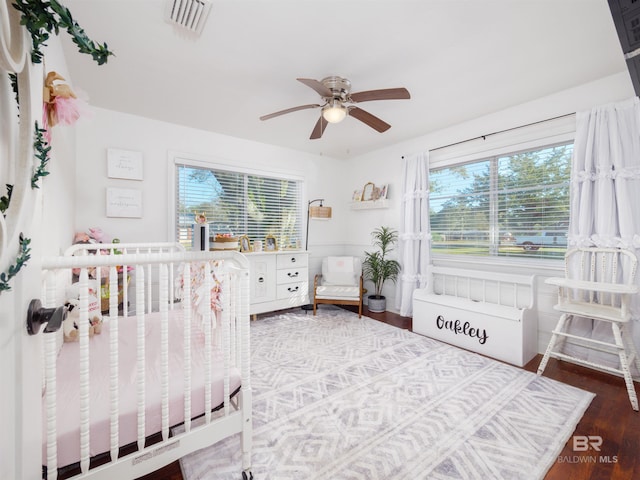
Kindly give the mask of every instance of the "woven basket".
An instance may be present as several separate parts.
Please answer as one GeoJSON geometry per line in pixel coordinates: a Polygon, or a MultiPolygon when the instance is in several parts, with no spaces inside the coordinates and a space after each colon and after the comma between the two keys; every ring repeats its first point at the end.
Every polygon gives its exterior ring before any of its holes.
{"type": "Polygon", "coordinates": [[[212,245],[211,250],[235,250],[239,248],[239,237],[236,236],[232,237],[227,237],[223,236],[219,237],[215,236],[212,241],[219,244],[229,244],[229,247],[217,248],[212,245]]]}

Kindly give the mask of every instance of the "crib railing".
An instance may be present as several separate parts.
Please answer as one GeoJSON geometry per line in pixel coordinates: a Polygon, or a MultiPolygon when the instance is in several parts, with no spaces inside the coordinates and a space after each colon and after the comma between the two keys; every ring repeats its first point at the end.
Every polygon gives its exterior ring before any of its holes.
{"type": "MultiPolygon", "coordinates": [[[[65,295],[65,289],[76,276],[78,297],[79,398],[80,438],[79,466],[81,478],[134,478],[151,472],[191,452],[209,445],[238,432],[242,432],[243,471],[248,473],[250,466],[251,434],[251,393],[249,363],[249,298],[248,263],[245,257],[235,252],[185,252],[171,244],[163,244],[157,249],[146,249],[128,244],[113,244],[108,246],[100,245],[101,253],[88,255],[88,249],[97,246],[75,247],[76,254],[43,259],[43,303],[46,308],[60,305],[65,295]],[[89,337],[89,294],[96,278],[99,290],[101,277],[107,278],[108,310],[103,317],[109,328],[109,459],[106,464],[95,467],[91,464],[91,384],[89,376],[91,341],[89,337]],[[120,319],[127,317],[129,288],[135,290],[136,316],[136,364],[137,452],[121,457],[120,432],[119,378],[120,356],[118,337],[120,319]],[[148,315],[156,311],[159,316],[160,342],[160,379],[161,427],[158,432],[146,431],[147,400],[145,396],[146,388],[145,341],[148,315]],[[182,316],[184,365],[182,394],[184,407],[181,417],[184,432],[171,437],[169,386],[169,319],[170,311],[182,316]],[[197,426],[191,420],[199,414],[192,409],[193,374],[192,365],[192,332],[196,325],[204,333],[204,408],[202,424],[197,426]],[[220,411],[213,416],[212,381],[214,366],[211,360],[213,349],[219,349],[223,359],[223,400],[220,411]],[[240,389],[237,402],[231,402],[230,369],[240,371],[240,389]],[[119,299],[119,274],[125,274],[124,295],[119,299]],[[160,443],[147,445],[150,434],[160,434],[160,443]],[[127,288],[126,274],[132,272],[132,285],[127,288]],[[157,280],[157,289],[149,286],[152,278],[157,280]]],[[[58,470],[57,380],[56,362],[61,346],[60,334],[46,334],[44,344],[44,421],[46,425],[46,455],[43,459],[49,479],[57,478],[58,470]]]]}
{"type": "MultiPolygon", "coordinates": [[[[75,256],[96,255],[100,256],[109,255],[136,254],[152,254],[178,252],[185,252],[185,248],[181,244],[173,242],[156,242],[152,243],[81,243],[72,245],[64,251],[64,256],[75,256]]],[[[154,280],[151,263],[145,267],[147,279],[145,283],[146,304],[144,304],[147,312],[151,312],[158,305],[153,303],[153,299],[159,296],[153,294],[153,289],[158,283],[157,277],[154,280]]],[[[134,305],[132,309],[126,308],[123,312],[124,317],[136,311],[138,307],[134,296],[134,305]]],[[[129,289],[124,289],[123,305],[129,305],[129,289]]],[[[173,264],[169,264],[169,275],[171,284],[173,284],[174,274],[173,264]]],[[[122,271],[127,272],[129,266],[125,264],[118,265],[122,271]]],[[[100,267],[97,267],[96,278],[102,278],[101,275],[100,267]]]]}

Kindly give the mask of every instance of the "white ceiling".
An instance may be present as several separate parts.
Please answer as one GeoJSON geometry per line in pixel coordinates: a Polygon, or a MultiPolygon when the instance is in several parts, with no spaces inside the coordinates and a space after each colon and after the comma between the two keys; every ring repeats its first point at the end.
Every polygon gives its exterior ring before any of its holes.
{"type": "Polygon", "coordinates": [[[606,0],[214,0],[207,24],[199,38],[184,33],[164,21],[165,0],[63,0],[92,40],[106,43],[115,54],[106,65],[97,66],[88,55],[79,55],[65,33],[61,33],[74,87],[87,91],[91,105],[336,158],[349,158],[626,70],[624,60],[606,0]],[[328,126],[321,140],[308,139],[319,115],[319,109],[299,111],[261,122],[259,116],[302,104],[319,103],[320,96],[295,78],[301,77],[321,79],[331,74],[350,78],[354,92],[382,88],[405,87],[411,92],[411,100],[373,101],[358,105],[392,125],[386,133],[379,133],[353,118],[328,126]]]}

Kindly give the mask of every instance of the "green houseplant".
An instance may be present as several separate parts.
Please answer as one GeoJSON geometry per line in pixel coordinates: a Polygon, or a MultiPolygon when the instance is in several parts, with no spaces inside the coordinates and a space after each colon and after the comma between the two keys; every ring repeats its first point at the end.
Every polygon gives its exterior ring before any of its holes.
{"type": "Polygon", "coordinates": [[[372,233],[373,245],[380,249],[373,252],[365,252],[365,258],[363,264],[363,273],[366,279],[371,280],[374,285],[374,294],[368,296],[368,309],[372,312],[384,312],[386,309],[386,297],[382,295],[382,291],[385,281],[389,280],[395,283],[399,274],[401,267],[398,261],[386,257],[394,249],[398,236],[397,231],[385,226],[375,229],[372,233]]]}

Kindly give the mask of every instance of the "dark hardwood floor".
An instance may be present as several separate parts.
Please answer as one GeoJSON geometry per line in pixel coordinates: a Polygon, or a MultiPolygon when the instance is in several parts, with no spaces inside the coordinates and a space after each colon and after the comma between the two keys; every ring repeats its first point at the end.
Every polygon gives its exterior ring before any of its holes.
{"type": "MultiPolygon", "coordinates": [[[[574,431],[574,436],[583,436],[576,439],[575,451],[573,435],[569,440],[546,476],[545,480],[627,480],[640,479],[640,413],[632,411],[623,379],[567,363],[551,359],[544,373],[548,377],[594,393],[595,397],[574,431]],[[601,437],[602,443],[598,452],[586,444],[584,437],[591,437],[601,437]],[[584,445],[590,448],[585,451],[581,451],[584,445]]],[[[412,319],[388,312],[380,313],[369,313],[365,307],[363,314],[371,318],[405,329],[412,329],[412,319]]],[[[146,480],[183,480],[178,461],[142,478],[146,480]]],[[[525,366],[526,370],[535,372],[542,356],[540,354],[525,366]]],[[[590,439],[597,445],[597,438],[590,439]]]]}

